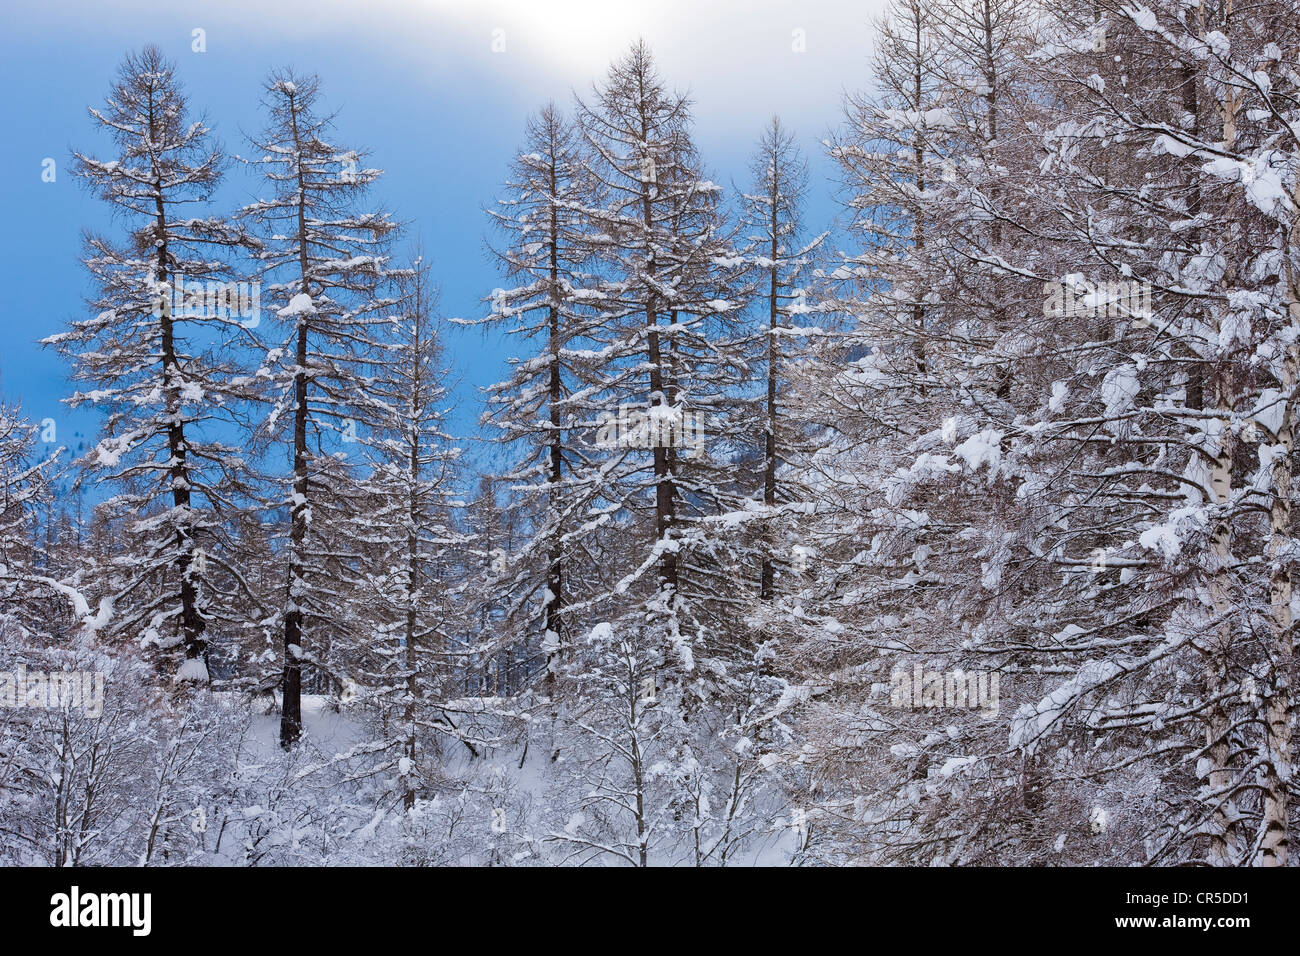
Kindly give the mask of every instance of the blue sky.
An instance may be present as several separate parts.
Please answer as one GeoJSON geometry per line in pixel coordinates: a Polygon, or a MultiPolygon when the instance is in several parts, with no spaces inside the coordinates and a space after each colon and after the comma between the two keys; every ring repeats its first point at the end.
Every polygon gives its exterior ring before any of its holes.
{"type": "MultiPolygon", "coordinates": [[[[44,0],[36,4],[5,4],[0,12],[0,79],[7,96],[5,148],[0,154],[0,279],[7,294],[0,308],[0,396],[21,403],[30,419],[54,418],[60,444],[74,446],[97,430],[94,412],[69,412],[58,400],[70,391],[63,361],[35,343],[81,312],[87,279],[77,260],[83,228],[113,230],[105,205],[88,194],[68,171],[71,148],[103,156],[110,150],[85,111],[102,100],[122,54],[152,41],[176,61],[193,110],[202,111],[230,153],[246,151],[244,133],[260,130],[259,89],[268,70],[279,65],[320,73],[325,103],[337,113],[338,142],[370,148],[371,164],[387,171],[374,193],[423,243],[449,316],[481,315],[481,301],[500,281],[483,245],[486,217],[520,140],[525,116],[551,98],[567,108],[638,35],[650,41],[668,83],[693,94],[698,144],[716,181],[745,185],[749,152],[768,117],[777,112],[798,133],[811,167],[808,227],[826,229],[834,216],[832,171],[819,143],[838,122],[843,91],[867,87],[872,18],[882,0],[721,0],[717,2],[594,0],[306,0],[201,2],[44,0]],[[56,181],[42,182],[42,161],[56,161],[56,181]],[[204,30],[205,53],[191,50],[194,29],[204,30]]],[[[457,331],[450,342],[459,406],[452,423],[460,434],[473,432],[479,409],[477,389],[503,376],[506,346],[476,331],[457,331]]],[[[217,201],[222,212],[254,197],[257,184],[247,170],[235,167],[217,201]]]]}

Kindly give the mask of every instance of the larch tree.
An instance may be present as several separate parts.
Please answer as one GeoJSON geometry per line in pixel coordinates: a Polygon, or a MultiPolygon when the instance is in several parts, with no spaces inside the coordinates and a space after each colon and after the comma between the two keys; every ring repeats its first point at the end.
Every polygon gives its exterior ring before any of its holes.
{"type": "Polygon", "coordinates": [[[751,190],[744,195],[744,227],[754,269],[760,276],[757,300],[762,301],[766,328],[762,335],[764,378],[762,504],[769,514],[760,571],[760,598],[770,602],[775,592],[776,562],[771,521],[779,502],[778,473],[782,463],[780,395],[783,381],[783,357],[789,344],[782,341],[800,335],[794,318],[813,312],[804,283],[809,278],[816,253],[826,238],[826,232],[801,242],[803,206],[808,186],[807,164],[796,145],[794,134],[775,116],[761,137],[751,164],[751,190]]]}
{"type": "Polygon", "coordinates": [[[345,536],[329,541],[356,512],[359,494],[347,451],[359,449],[362,431],[373,428],[377,415],[369,367],[384,359],[383,333],[389,301],[383,297],[382,284],[388,273],[388,243],[397,225],[384,211],[361,208],[368,186],[381,176],[381,170],[362,166],[363,153],[330,142],[330,120],[319,113],[319,79],[288,72],[273,74],[266,84],[267,128],[253,144],[261,154],[251,161],[262,170],[269,196],[245,207],[241,215],[258,229],[265,245],[259,254],[261,273],[270,281],[265,295],[276,304],[286,337],[268,352],[256,375],[265,383],[270,410],[264,427],[290,431],[292,471],[283,505],[288,506],[287,602],[283,616],[283,699],[280,741],[289,749],[301,736],[302,669],[307,638],[314,627],[319,641],[336,632],[349,642],[346,593],[358,567],[345,536]]]}
{"type": "MultiPolygon", "coordinates": [[[[644,42],[617,60],[577,110],[591,182],[583,213],[588,220],[598,319],[588,330],[587,426],[594,426],[601,482],[586,546],[599,555],[600,587],[576,609],[586,614],[586,632],[567,668],[578,690],[568,721],[577,732],[575,754],[604,768],[597,794],[580,795],[579,804],[590,809],[602,794],[622,811],[588,818],[593,827],[568,834],[574,844],[646,863],[657,845],[677,851],[693,834],[704,848],[729,822],[711,797],[734,779],[732,755],[717,753],[721,730],[718,689],[734,677],[732,666],[745,629],[730,611],[750,594],[757,570],[754,548],[734,528],[751,516],[741,462],[753,444],[753,409],[742,394],[750,369],[745,347],[743,260],[724,214],[721,189],[708,175],[692,140],[689,100],[665,86],[644,42]]],[[[705,848],[694,858],[701,863],[712,855],[705,848]]]]}
{"type": "Polygon", "coordinates": [[[55,493],[53,484],[62,447],[43,455],[37,448],[39,426],[23,418],[20,408],[0,402],[0,627],[17,642],[43,634],[52,634],[67,611],[69,598],[74,616],[79,606],[88,614],[89,610],[81,593],[65,575],[53,573],[47,547],[40,532],[41,512],[46,511],[55,493]]]}
{"type": "Polygon", "coordinates": [[[591,302],[597,295],[589,269],[592,256],[586,208],[595,200],[578,133],[552,103],[527,122],[524,145],[514,159],[505,194],[488,214],[505,243],[493,250],[502,271],[516,284],[493,291],[491,316],[481,321],[502,331],[513,348],[529,347],[529,353],[512,359],[510,377],[490,388],[483,420],[516,461],[500,478],[531,525],[530,536],[496,562],[496,575],[507,597],[506,621],[544,650],[547,694],[555,710],[560,660],[568,647],[569,603],[590,596],[589,555],[584,555],[583,537],[603,481],[591,443],[591,372],[590,329],[599,317],[591,302]]]}
{"type": "Polygon", "coordinates": [[[68,401],[72,407],[93,406],[106,410],[103,436],[83,461],[115,493],[99,507],[122,519],[125,540],[105,596],[113,608],[113,632],[164,650],[181,647],[184,659],[175,672],[180,681],[206,682],[208,609],[203,596],[203,551],[221,514],[238,506],[235,488],[242,470],[242,453],[222,436],[240,427],[234,416],[244,392],[234,384],[235,367],[220,356],[242,340],[256,321],[252,289],[236,285],[226,259],[247,240],[236,227],[204,213],[222,174],[223,154],[204,121],[190,119],[174,65],[152,46],[125,57],[104,107],[90,110],[98,126],[109,134],[117,150],[112,160],[76,153],[75,172],[122,218],[128,232],[119,242],[102,235],[87,235],[84,261],[97,289],[89,304],[94,317],[75,320],[69,330],[44,339],[74,364],[73,379],[83,385],[68,401]]]}
{"type": "Polygon", "coordinates": [[[375,462],[365,483],[373,504],[359,522],[357,534],[370,553],[366,566],[375,591],[377,638],[365,646],[373,661],[366,692],[378,695],[383,727],[387,732],[386,761],[380,769],[398,768],[404,809],[413,809],[423,781],[433,776],[430,758],[441,753],[437,747],[425,753],[430,733],[455,734],[457,724],[443,702],[454,697],[452,639],[459,619],[458,590],[462,590],[466,539],[455,526],[456,482],[460,450],[446,429],[450,395],[438,301],[428,265],[418,253],[395,280],[386,360],[376,376],[374,395],[380,409],[375,432],[367,439],[375,462]]]}

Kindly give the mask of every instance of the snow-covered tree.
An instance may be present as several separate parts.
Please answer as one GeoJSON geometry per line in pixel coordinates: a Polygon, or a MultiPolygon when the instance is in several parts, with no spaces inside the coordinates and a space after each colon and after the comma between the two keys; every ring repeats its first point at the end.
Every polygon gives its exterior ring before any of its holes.
{"type": "Polygon", "coordinates": [[[373,471],[364,484],[371,502],[358,520],[356,535],[365,549],[367,573],[376,592],[372,598],[357,597],[362,606],[376,605],[375,634],[364,643],[369,663],[364,692],[374,695],[388,743],[378,772],[397,769],[404,809],[413,809],[422,780],[436,775],[429,762],[441,755],[436,745],[425,754],[431,732],[455,734],[455,715],[446,711],[445,701],[455,698],[453,644],[463,605],[466,540],[455,522],[457,463],[461,454],[445,427],[449,398],[442,329],[428,264],[417,254],[409,269],[396,277],[387,358],[373,389],[380,409],[376,430],[368,441],[374,457],[373,471]]]}
{"type": "Polygon", "coordinates": [[[500,479],[531,527],[530,539],[489,557],[490,579],[505,600],[505,620],[523,643],[539,645],[545,653],[547,694],[554,700],[559,661],[567,642],[567,605],[592,597],[591,555],[586,546],[591,522],[600,520],[594,505],[605,485],[589,422],[596,416],[591,368],[601,361],[592,351],[591,330],[601,317],[593,307],[592,245],[586,209],[598,200],[575,129],[552,103],[527,122],[524,145],[513,161],[506,193],[489,215],[506,242],[494,251],[501,269],[516,284],[493,291],[488,322],[504,333],[510,348],[529,346],[530,353],[512,358],[510,378],[491,387],[484,419],[516,462],[500,479]]]}
{"type": "MultiPolygon", "coordinates": [[[[753,264],[760,277],[757,291],[766,323],[762,334],[764,379],[762,504],[772,517],[781,497],[778,492],[778,473],[784,459],[784,422],[779,399],[784,382],[784,357],[802,331],[798,318],[816,310],[804,285],[810,278],[814,257],[827,236],[823,233],[803,242],[803,204],[808,186],[807,166],[789,129],[775,116],[760,138],[751,166],[752,183],[744,198],[745,209],[743,222],[753,264]]],[[[770,523],[764,529],[764,553],[761,558],[760,595],[765,602],[774,596],[777,561],[773,529],[770,523]]]]}
{"type": "Polygon", "coordinates": [[[267,196],[243,208],[242,215],[261,234],[260,273],[269,283],[264,293],[285,335],[267,354],[254,377],[264,384],[270,409],[263,428],[291,443],[292,471],[282,503],[290,510],[285,552],[287,600],[283,614],[282,745],[290,748],[301,736],[301,695],[303,660],[312,660],[328,671],[327,651],[335,635],[344,646],[356,637],[349,632],[348,593],[357,580],[357,555],[341,528],[357,512],[362,500],[348,456],[364,432],[375,425],[378,405],[372,393],[371,366],[386,359],[382,336],[387,326],[382,284],[389,271],[387,246],[396,225],[386,213],[362,208],[367,188],[382,171],[362,166],[362,153],[329,142],[330,120],[319,113],[319,79],[288,72],[273,74],[266,84],[267,127],[254,144],[261,155],[251,161],[264,173],[267,196]],[[318,645],[309,652],[308,636],[318,645]]]}
{"type": "Polygon", "coordinates": [[[105,597],[113,607],[113,633],[163,649],[183,647],[184,660],[175,674],[180,680],[206,682],[208,610],[203,592],[202,552],[212,549],[212,529],[238,493],[242,457],[228,437],[241,396],[227,350],[245,335],[257,307],[252,287],[236,284],[227,263],[231,251],[245,242],[237,228],[207,214],[208,198],[220,180],[224,157],[203,120],[192,120],[173,65],[152,45],[125,58],[104,106],[90,113],[117,149],[110,160],[77,153],[75,171],[117,213],[127,232],[119,239],[89,234],[84,261],[96,288],[89,305],[93,317],[74,320],[69,330],[44,339],[73,363],[73,380],[84,385],[68,401],[72,407],[93,406],[106,410],[103,437],[83,459],[97,482],[112,487],[112,496],[100,507],[125,518],[105,597]]]}
{"type": "Polygon", "coordinates": [[[18,407],[0,403],[0,626],[16,640],[50,641],[61,630],[77,630],[90,610],[79,588],[79,567],[66,574],[53,561],[40,524],[50,522],[50,506],[55,494],[53,483],[62,447],[42,456],[36,445],[40,427],[24,419],[18,407]]]}

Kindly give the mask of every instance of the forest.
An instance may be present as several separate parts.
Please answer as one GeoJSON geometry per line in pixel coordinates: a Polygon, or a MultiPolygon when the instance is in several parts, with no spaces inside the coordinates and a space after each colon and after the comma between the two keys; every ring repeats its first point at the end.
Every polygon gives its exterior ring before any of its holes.
{"type": "Polygon", "coordinates": [[[72,138],[71,173],[112,217],[82,239],[83,312],[41,343],[68,368],[68,408],[94,410],[102,430],[76,451],[11,395],[0,404],[0,865],[911,866],[1287,866],[1296,806],[1293,474],[1300,321],[1300,55],[1300,3],[1289,0],[891,0],[874,26],[870,88],[845,93],[838,128],[821,143],[837,181],[815,180],[793,116],[754,130],[746,178],[727,185],[698,146],[691,93],[638,41],[565,102],[538,103],[483,221],[459,224],[500,277],[475,314],[449,315],[429,256],[382,197],[383,169],[330,104],[330,78],[267,64],[257,128],[220,142],[178,65],[151,44],[127,52],[72,138]],[[509,374],[481,392],[474,433],[453,427],[451,338],[486,331],[508,343],[509,374]],[[836,222],[813,221],[809,196],[833,188],[836,222]],[[221,185],[235,180],[255,199],[227,207],[221,185]]]}

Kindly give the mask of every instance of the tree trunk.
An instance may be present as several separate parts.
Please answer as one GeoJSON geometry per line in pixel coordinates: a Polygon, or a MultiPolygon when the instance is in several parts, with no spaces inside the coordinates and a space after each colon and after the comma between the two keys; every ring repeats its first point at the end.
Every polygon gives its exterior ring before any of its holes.
{"type": "MultiPolygon", "coordinates": [[[[308,319],[303,313],[296,316],[297,326],[294,435],[294,497],[291,513],[289,584],[289,610],[285,618],[284,643],[285,658],[282,682],[282,701],[280,745],[288,750],[300,739],[302,727],[301,700],[301,659],[303,636],[303,617],[300,602],[307,585],[303,579],[302,550],[307,528],[308,498],[307,444],[308,388],[306,370],[308,359],[308,319]]],[[[296,167],[298,194],[297,216],[301,293],[309,295],[309,269],[305,211],[305,189],[302,167],[302,153],[293,94],[289,94],[290,110],[295,154],[298,159],[296,167]]]]}

